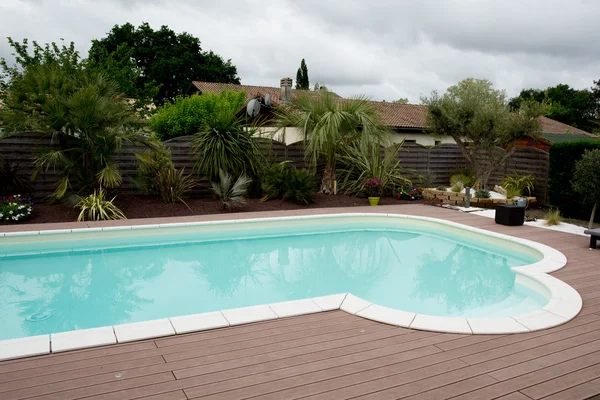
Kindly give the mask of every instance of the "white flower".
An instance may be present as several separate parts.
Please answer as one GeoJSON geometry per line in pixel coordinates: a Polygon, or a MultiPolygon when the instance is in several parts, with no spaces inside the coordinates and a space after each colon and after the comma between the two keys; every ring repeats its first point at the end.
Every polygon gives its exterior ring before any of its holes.
{"type": "Polygon", "coordinates": [[[10,209],[9,214],[11,214],[12,216],[13,212],[12,209],[11,211],[10,209]]]}

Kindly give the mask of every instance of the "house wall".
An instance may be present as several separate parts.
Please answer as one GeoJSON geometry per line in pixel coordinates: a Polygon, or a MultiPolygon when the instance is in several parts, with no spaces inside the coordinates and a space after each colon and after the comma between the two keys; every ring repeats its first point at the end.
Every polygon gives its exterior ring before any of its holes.
{"type": "MultiPolygon", "coordinates": [[[[441,138],[436,138],[430,135],[424,133],[410,132],[393,132],[391,136],[391,140],[393,144],[399,143],[403,140],[406,142],[412,142],[424,146],[433,146],[437,144],[455,144],[454,140],[449,135],[441,138]]],[[[288,145],[300,142],[304,140],[304,136],[300,128],[292,127],[279,128],[273,127],[261,127],[258,136],[269,138],[288,145]]]]}

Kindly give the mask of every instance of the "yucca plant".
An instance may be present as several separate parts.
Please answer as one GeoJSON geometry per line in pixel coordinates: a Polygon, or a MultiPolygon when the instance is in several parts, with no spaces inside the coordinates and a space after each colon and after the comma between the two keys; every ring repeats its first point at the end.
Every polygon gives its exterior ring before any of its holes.
{"type": "Polygon", "coordinates": [[[535,179],[530,175],[525,175],[521,176],[516,172],[511,176],[507,176],[502,180],[501,186],[515,194],[517,191],[519,196],[527,194],[529,196],[532,192],[534,188],[535,183],[535,179]]]}
{"type": "Polygon", "coordinates": [[[221,200],[221,206],[223,210],[230,210],[234,206],[238,206],[246,203],[246,196],[248,189],[248,187],[253,180],[245,175],[240,175],[234,183],[230,174],[220,169],[219,174],[219,182],[212,181],[211,183],[213,191],[217,197],[221,200]]]}
{"type": "Polygon", "coordinates": [[[169,167],[158,171],[156,177],[156,187],[162,200],[166,203],[173,204],[179,201],[187,205],[183,199],[194,187],[196,184],[196,180],[190,175],[184,175],[184,169],[177,169],[173,167],[169,167]]]}
{"type": "Polygon", "coordinates": [[[105,189],[101,188],[89,195],[80,199],[80,201],[74,206],[81,210],[79,215],[76,221],[88,221],[110,220],[127,219],[124,214],[114,203],[116,196],[109,200],[106,199],[106,194],[105,189]]]}
{"type": "Polygon", "coordinates": [[[236,175],[253,175],[256,171],[256,159],[258,152],[258,148],[253,136],[255,131],[243,125],[241,120],[235,117],[235,113],[228,109],[224,109],[202,125],[200,131],[193,136],[192,147],[196,157],[195,169],[199,175],[207,177],[213,181],[220,176],[219,170],[228,171],[236,175]]]}

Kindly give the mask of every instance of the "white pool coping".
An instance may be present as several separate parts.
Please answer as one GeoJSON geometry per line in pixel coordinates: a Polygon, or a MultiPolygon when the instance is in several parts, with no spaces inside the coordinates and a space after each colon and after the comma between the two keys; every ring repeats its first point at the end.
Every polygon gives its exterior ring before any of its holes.
{"type": "Polygon", "coordinates": [[[340,309],[351,314],[379,322],[404,328],[462,334],[506,334],[528,332],[546,329],[566,323],[575,317],[582,309],[582,299],[578,292],[566,283],[548,274],[565,267],[567,258],[557,250],[539,243],[436,218],[387,213],[344,213],[298,216],[161,224],[20,232],[0,232],[0,237],[26,236],[140,229],[148,229],[199,226],[206,225],[285,221],[305,219],[361,217],[381,217],[400,218],[433,222],[517,243],[535,249],[543,255],[543,259],[533,264],[512,268],[519,283],[544,295],[550,301],[543,308],[526,314],[500,318],[478,318],[444,317],[421,314],[384,307],[367,301],[348,293],[219,311],[118,325],[5,340],[0,341],[0,361],[11,359],[168,336],[257,322],[340,309]]]}

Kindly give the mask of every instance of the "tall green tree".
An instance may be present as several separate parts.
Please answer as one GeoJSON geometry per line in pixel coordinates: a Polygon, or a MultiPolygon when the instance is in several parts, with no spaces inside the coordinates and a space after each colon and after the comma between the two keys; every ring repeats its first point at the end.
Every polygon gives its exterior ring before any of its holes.
{"type": "Polygon", "coordinates": [[[547,103],[548,105],[544,114],[545,116],[583,130],[592,132],[598,128],[597,112],[598,106],[598,100],[593,91],[587,89],[577,90],[565,84],[560,84],[553,87],[549,87],[545,90],[535,89],[525,89],[516,97],[510,100],[509,105],[514,110],[519,108],[520,104],[524,101],[534,101],[540,103],[547,103]]]}
{"type": "Polygon", "coordinates": [[[423,97],[422,102],[429,107],[427,125],[431,133],[436,136],[452,136],[464,156],[476,172],[478,182],[483,188],[487,187],[490,175],[497,169],[502,166],[514,151],[517,140],[525,136],[537,134],[540,128],[539,116],[545,108],[542,104],[530,101],[523,101],[517,110],[511,110],[506,100],[505,91],[494,89],[491,81],[468,78],[451,87],[442,96],[434,91],[430,97],[423,97]]]}
{"type": "Polygon", "coordinates": [[[589,229],[592,229],[595,216],[598,205],[600,202],[600,152],[599,148],[594,150],[587,150],[584,154],[581,160],[576,163],[572,182],[574,191],[580,195],[583,201],[593,204],[591,215],[588,226],[589,229]]]}
{"type": "Polygon", "coordinates": [[[336,162],[342,147],[365,136],[376,142],[385,141],[388,137],[388,130],[382,122],[372,103],[362,96],[341,100],[331,93],[322,89],[319,93],[308,92],[300,93],[293,98],[290,106],[280,107],[277,111],[278,125],[282,127],[294,126],[300,129],[305,137],[306,153],[314,168],[319,160],[325,158],[326,165],[320,189],[321,193],[329,194],[333,193],[336,179],[336,162]]]}
{"type": "Polygon", "coordinates": [[[398,99],[393,101],[393,103],[400,104],[408,104],[409,102],[408,98],[400,98],[398,99]]]}
{"type": "Polygon", "coordinates": [[[309,82],[308,71],[305,60],[306,59],[302,59],[301,64],[297,72],[296,77],[296,86],[295,88],[299,90],[309,90],[309,82]]]}
{"type": "Polygon", "coordinates": [[[146,22],[136,28],[130,22],[120,26],[116,24],[105,38],[93,40],[87,61],[103,71],[109,71],[115,78],[127,96],[135,98],[142,96],[152,96],[154,102],[160,104],[184,94],[193,80],[240,84],[240,79],[237,74],[237,70],[230,60],[226,61],[216,53],[203,50],[199,39],[186,32],[176,33],[165,25],[156,31],[146,22]]]}

